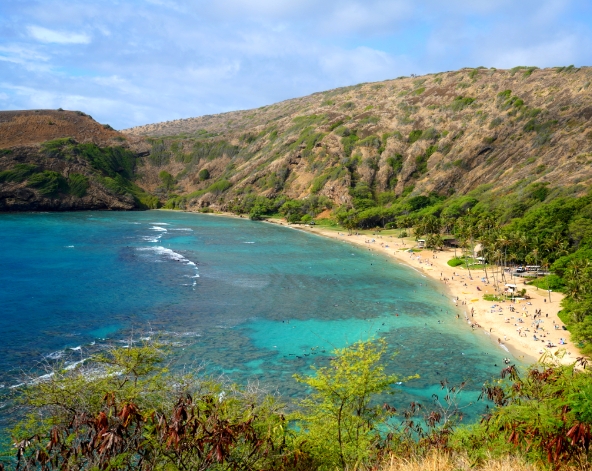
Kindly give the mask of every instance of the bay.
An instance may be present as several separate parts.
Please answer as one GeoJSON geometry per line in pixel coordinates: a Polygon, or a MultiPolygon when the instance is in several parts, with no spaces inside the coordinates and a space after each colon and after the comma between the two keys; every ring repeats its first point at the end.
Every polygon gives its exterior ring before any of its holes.
{"type": "Polygon", "coordinates": [[[288,397],[301,397],[305,392],[292,377],[294,373],[309,373],[311,365],[327,365],[332,350],[358,341],[382,336],[396,352],[391,369],[403,376],[419,373],[421,378],[399,385],[394,405],[401,409],[411,401],[430,402],[435,394],[441,394],[440,382],[447,379],[452,385],[468,382],[462,399],[467,415],[474,420],[485,405],[475,403],[483,382],[500,372],[506,352],[500,349],[481,331],[473,331],[455,316],[458,312],[441,286],[409,268],[359,248],[284,227],[239,219],[164,211],[0,214],[0,385],[6,391],[23,380],[24,373],[40,375],[56,361],[77,362],[110,345],[127,345],[142,338],[158,338],[172,345],[176,367],[199,368],[210,374],[223,374],[240,383],[255,381],[288,397]]]}

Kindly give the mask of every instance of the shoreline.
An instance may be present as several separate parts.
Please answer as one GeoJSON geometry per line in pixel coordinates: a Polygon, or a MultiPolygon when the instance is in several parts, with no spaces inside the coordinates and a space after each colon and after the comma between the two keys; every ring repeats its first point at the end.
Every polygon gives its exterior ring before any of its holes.
{"type": "Polygon", "coordinates": [[[481,281],[485,276],[483,268],[471,268],[472,281],[469,277],[468,270],[462,267],[451,267],[447,263],[455,254],[450,248],[435,252],[425,249],[418,252],[408,252],[410,248],[415,248],[415,242],[410,238],[397,238],[391,235],[370,235],[366,234],[348,235],[344,232],[317,226],[293,225],[279,219],[269,219],[267,223],[279,225],[358,246],[388,256],[389,260],[402,264],[435,281],[441,282],[441,287],[452,303],[458,300],[455,306],[457,310],[464,311],[465,319],[458,319],[469,324],[475,324],[474,331],[482,330],[488,341],[494,344],[497,336],[499,346],[520,361],[531,364],[537,361],[544,355],[551,355],[554,360],[562,364],[572,364],[580,354],[577,348],[572,344],[569,332],[562,329],[563,323],[556,314],[561,310],[560,303],[564,296],[560,293],[552,293],[551,302],[547,301],[547,291],[532,286],[519,284],[519,288],[525,288],[530,299],[500,302],[483,300],[483,294],[494,294],[492,280],[488,284],[481,281]],[[533,314],[539,309],[542,315],[537,319],[544,330],[535,331],[539,340],[534,340],[533,314]],[[557,346],[552,348],[547,347],[548,341],[557,346]],[[561,346],[559,338],[564,338],[565,344],[561,346]],[[560,326],[556,330],[553,325],[560,326]]]}
{"type": "MultiPolygon", "coordinates": [[[[521,362],[531,364],[548,355],[561,364],[572,364],[581,354],[571,341],[570,332],[562,329],[564,323],[559,319],[558,314],[564,294],[553,292],[551,302],[546,301],[547,291],[515,281],[531,298],[526,300],[498,302],[484,300],[482,295],[495,293],[492,284],[481,281],[485,276],[484,268],[471,268],[472,279],[469,279],[469,270],[462,267],[451,267],[447,263],[454,255],[453,248],[435,252],[425,249],[410,253],[409,249],[416,248],[416,243],[411,237],[399,238],[392,235],[366,234],[348,235],[341,229],[329,229],[325,227],[300,224],[289,224],[285,220],[271,218],[261,222],[278,225],[361,247],[387,256],[388,260],[397,262],[431,279],[440,283],[440,287],[453,304],[456,298],[455,306],[459,315],[464,311],[465,319],[458,319],[469,324],[475,324],[474,331],[482,330],[488,341],[495,345],[496,336],[500,348],[521,362]],[[544,330],[536,331],[537,340],[532,339],[535,330],[532,324],[535,310],[540,310],[542,316],[538,319],[544,330]],[[547,348],[548,341],[557,346],[552,348],[547,348]],[[561,346],[559,338],[564,338],[565,344],[561,346]],[[553,325],[560,326],[556,330],[553,325]],[[511,305],[515,311],[510,311],[511,305]]],[[[198,213],[207,215],[240,219],[247,219],[231,213],[198,213]]],[[[183,211],[189,213],[197,213],[192,211],[183,211]]]]}

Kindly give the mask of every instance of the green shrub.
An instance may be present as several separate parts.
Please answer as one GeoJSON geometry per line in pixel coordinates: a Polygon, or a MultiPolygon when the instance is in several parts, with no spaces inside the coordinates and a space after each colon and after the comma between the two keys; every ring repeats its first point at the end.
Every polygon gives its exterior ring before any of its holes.
{"type": "Polygon", "coordinates": [[[85,196],[89,187],[89,183],[88,178],[84,175],[77,173],[71,173],[68,177],[68,181],[69,193],[80,198],[85,196]]]}
{"type": "Polygon", "coordinates": [[[381,141],[379,137],[375,135],[371,135],[363,139],[359,140],[357,145],[363,147],[369,147],[377,149],[381,147],[381,141]]]}
{"type": "Polygon", "coordinates": [[[207,180],[210,178],[210,174],[209,170],[204,168],[205,169],[200,170],[199,174],[198,175],[200,180],[203,181],[207,180]]]}
{"type": "Polygon", "coordinates": [[[470,97],[457,96],[450,106],[450,109],[454,111],[458,112],[464,109],[474,103],[475,99],[470,97]]]}
{"type": "Polygon", "coordinates": [[[59,193],[67,193],[68,189],[68,185],[66,180],[60,173],[53,171],[46,170],[35,174],[28,179],[28,186],[35,188],[43,195],[48,196],[55,196],[59,193]]]}
{"type": "Polygon", "coordinates": [[[457,267],[464,264],[465,262],[465,261],[457,257],[458,258],[452,258],[446,262],[446,263],[452,267],[457,267]]]}
{"type": "Polygon", "coordinates": [[[400,154],[396,154],[393,156],[389,157],[386,159],[386,163],[392,168],[394,173],[397,174],[401,171],[403,164],[403,156],[400,154]]]}
{"type": "Polygon", "coordinates": [[[203,160],[211,161],[218,158],[225,156],[233,158],[241,152],[241,148],[231,144],[224,140],[218,140],[214,141],[210,140],[198,141],[193,144],[193,147],[190,153],[187,157],[185,163],[189,163],[196,164],[203,160]]]}
{"type": "Polygon", "coordinates": [[[377,124],[380,120],[380,118],[376,116],[369,116],[364,118],[358,122],[362,125],[369,124],[377,124]]]}
{"type": "Polygon", "coordinates": [[[136,156],[129,150],[122,147],[108,147],[102,148],[92,143],[82,144],[77,145],[71,149],[73,153],[80,156],[89,161],[93,168],[112,178],[116,175],[120,175],[129,180],[133,179],[136,162],[136,156]]]}
{"type": "Polygon", "coordinates": [[[228,180],[219,180],[211,185],[207,188],[207,192],[212,193],[217,195],[229,189],[232,185],[228,180]]]}
{"type": "Polygon", "coordinates": [[[167,190],[171,190],[174,187],[175,183],[175,179],[169,172],[163,170],[163,171],[159,172],[159,179],[160,179],[162,183],[162,187],[167,190]]]}
{"type": "Polygon", "coordinates": [[[440,138],[440,134],[438,132],[434,127],[431,127],[427,129],[421,134],[421,139],[424,140],[436,140],[440,138]]]}
{"type": "Polygon", "coordinates": [[[565,283],[563,279],[559,275],[552,274],[533,280],[530,284],[539,288],[547,290],[550,289],[554,291],[563,291],[565,287],[565,283]]]}
{"type": "Polygon", "coordinates": [[[503,101],[510,99],[512,92],[512,91],[508,89],[498,93],[497,96],[498,100],[503,101]]]}
{"type": "Polygon", "coordinates": [[[437,146],[433,145],[433,146],[428,147],[424,153],[416,157],[416,171],[420,174],[427,172],[427,163],[432,154],[438,150],[437,146]]]}
{"type": "Polygon", "coordinates": [[[371,450],[385,440],[385,434],[381,432],[388,428],[389,414],[385,414],[376,400],[382,394],[394,391],[393,387],[395,383],[419,377],[402,378],[386,373],[380,359],[387,353],[385,340],[359,342],[345,349],[335,349],[329,366],[314,368],[315,376],[294,375],[297,381],[306,385],[312,390],[309,396],[300,403],[300,409],[296,415],[296,427],[301,435],[300,439],[307,442],[313,458],[321,465],[319,469],[354,469],[367,462],[371,455],[371,450]]]}
{"type": "Polygon", "coordinates": [[[401,196],[403,197],[407,196],[413,192],[415,185],[413,184],[406,186],[403,191],[401,196]]]}
{"type": "Polygon", "coordinates": [[[36,166],[31,164],[17,164],[11,169],[0,172],[0,183],[5,182],[12,182],[19,183],[25,180],[36,171],[36,166]]]}
{"type": "Polygon", "coordinates": [[[342,137],[341,142],[343,146],[344,150],[344,153],[346,157],[350,157],[355,146],[359,139],[357,135],[354,133],[350,133],[352,134],[345,135],[342,137]]]}
{"type": "Polygon", "coordinates": [[[70,150],[76,145],[76,141],[69,137],[47,141],[41,144],[41,150],[46,154],[51,157],[64,157],[67,153],[70,150]]]}
{"type": "Polygon", "coordinates": [[[490,123],[489,128],[491,129],[500,125],[503,121],[504,120],[500,117],[495,117],[490,123]]]}
{"type": "Polygon", "coordinates": [[[408,142],[411,144],[419,140],[422,136],[423,131],[421,130],[414,130],[412,131],[411,131],[408,138],[408,142]]]}

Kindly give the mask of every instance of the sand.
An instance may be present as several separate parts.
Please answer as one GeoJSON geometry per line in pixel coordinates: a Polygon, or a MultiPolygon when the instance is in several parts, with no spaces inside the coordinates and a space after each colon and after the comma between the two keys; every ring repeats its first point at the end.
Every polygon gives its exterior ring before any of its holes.
{"type": "MultiPolygon", "coordinates": [[[[388,256],[390,260],[407,265],[442,283],[443,287],[450,295],[451,303],[456,304],[460,321],[476,331],[480,330],[489,337],[483,340],[497,342],[514,356],[525,362],[534,362],[544,356],[552,355],[558,362],[566,364],[573,363],[581,354],[571,341],[569,332],[562,329],[563,323],[557,315],[561,308],[560,303],[564,296],[560,293],[551,292],[551,300],[546,290],[526,285],[522,279],[516,278],[512,281],[499,281],[499,285],[503,287],[507,283],[515,283],[520,291],[523,287],[530,299],[499,302],[483,300],[483,294],[495,294],[493,274],[488,270],[489,282],[481,280],[486,277],[483,267],[471,266],[472,279],[469,278],[469,271],[461,267],[450,267],[447,263],[454,255],[454,248],[435,252],[425,249],[412,254],[406,250],[417,247],[417,243],[411,238],[399,238],[392,235],[373,235],[369,233],[349,236],[346,232],[317,226],[299,225],[290,225],[280,220],[272,220],[268,222],[283,225],[363,247],[370,251],[388,256]],[[538,309],[542,314],[536,319],[540,328],[536,331],[533,316],[538,309]],[[557,347],[546,347],[549,342],[557,347]],[[561,337],[566,344],[560,344],[561,337]],[[538,340],[532,338],[535,333],[538,340]]],[[[495,279],[499,279],[499,269],[495,279]]]]}

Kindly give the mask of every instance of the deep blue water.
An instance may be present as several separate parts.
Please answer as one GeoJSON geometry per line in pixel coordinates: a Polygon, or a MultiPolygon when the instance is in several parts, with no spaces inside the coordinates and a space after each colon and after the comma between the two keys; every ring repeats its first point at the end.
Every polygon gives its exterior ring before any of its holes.
{"type": "MultiPolygon", "coordinates": [[[[296,372],[308,372],[311,364],[326,364],[331,349],[374,336],[383,336],[399,353],[394,362],[394,370],[404,376],[419,373],[421,378],[400,386],[395,401],[398,408],[415,399],[426,403],[444,378],[453,383],[470,382],[464,400],[474,400],[483,382],[500,371],[502,358],[509,353],[499,349],[482,331],[474,332],[456,316],[456,309],[438,285],[409,268],[387,260],[362,249],[283,227],[244,220],[174,212],[154,211],[121,213],[99,212],[16,214],[0,214],[0,384],[6,390],[22,380],[22,371],[34,371],[41,365],[58,359],[75,362],[108,345],[127,344],[130,337],[157,336],[173,344],[177,365],[203,365],[209,373],[224,373],[240,383],[255,379],[287,396],[299,395],[302,390],[291,377],[296,372]]],[[[467,409],[471,415],[482,409],[481,405],[467,409]]]]}

